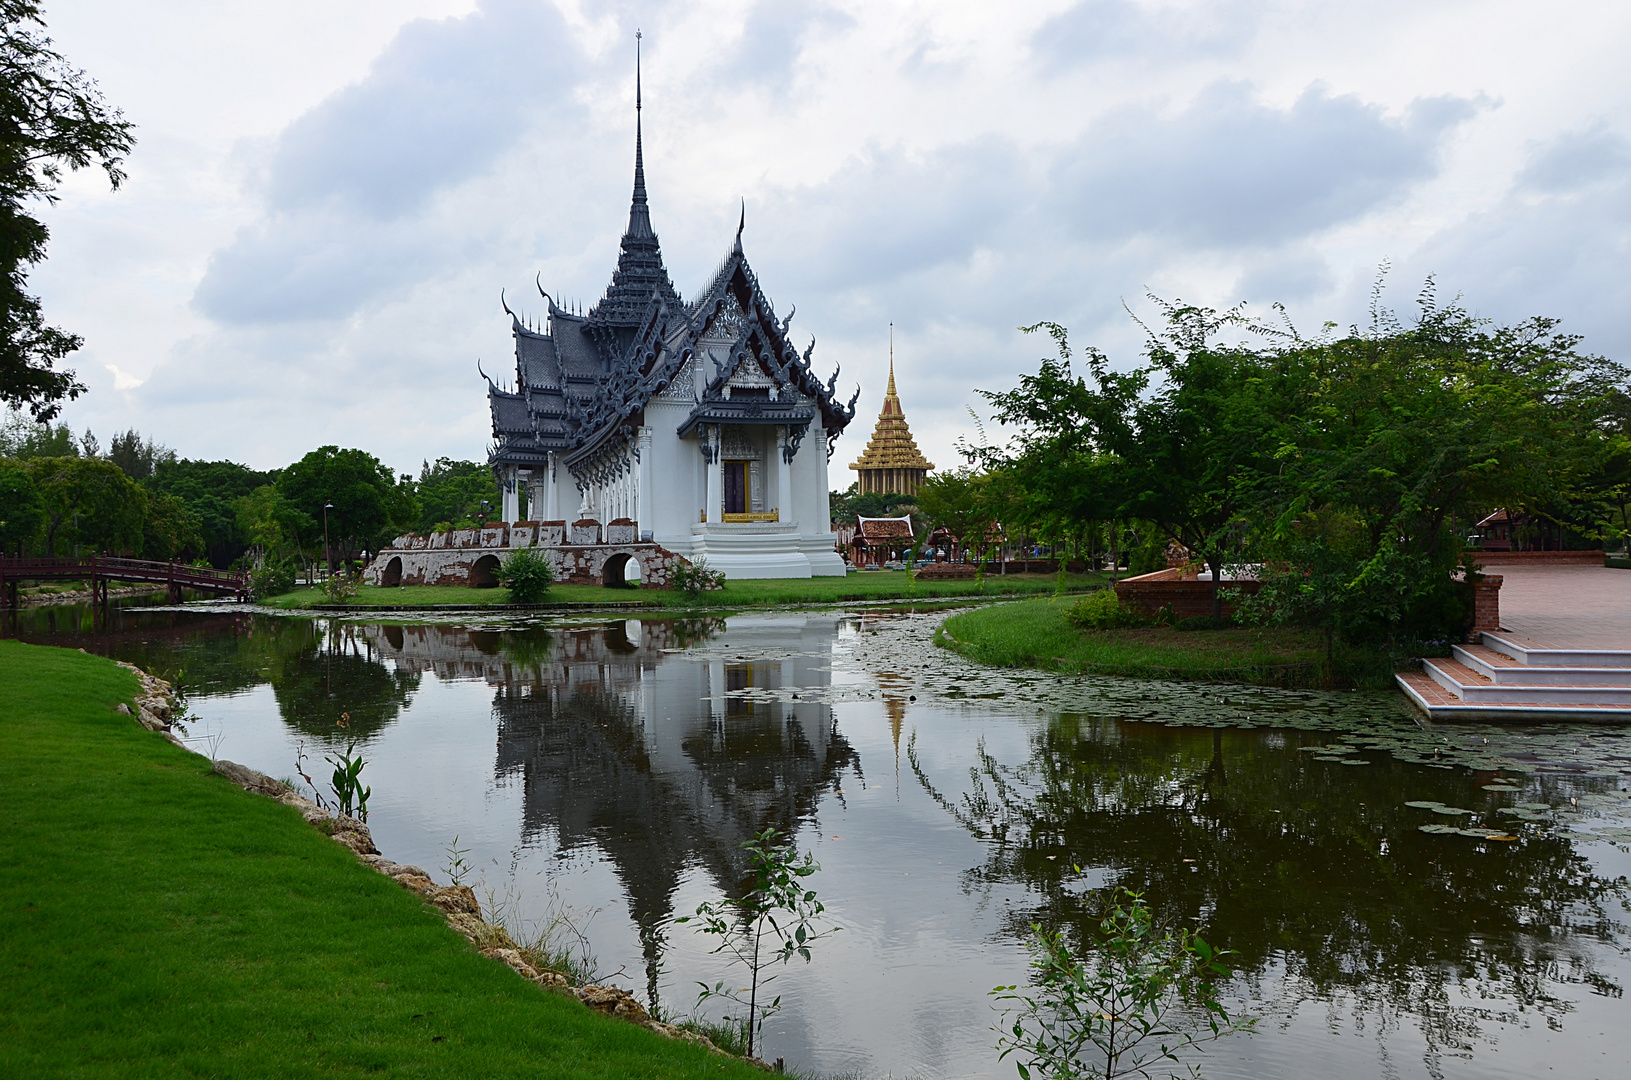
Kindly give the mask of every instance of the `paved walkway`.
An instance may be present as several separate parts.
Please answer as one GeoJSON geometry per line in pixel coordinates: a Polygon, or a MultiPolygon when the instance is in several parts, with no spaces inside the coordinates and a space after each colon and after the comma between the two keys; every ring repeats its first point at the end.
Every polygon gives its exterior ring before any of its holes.
{"type": "Polygon", "coordinates": [[[1510,633],[1501,635],[1529,648],[1577,648],[1631,650],[1631,571],[1590,566],[1520,566],[1490,566],[1486,572],[1504,577],[1499,599],[1501,626],[1510,633]]]}

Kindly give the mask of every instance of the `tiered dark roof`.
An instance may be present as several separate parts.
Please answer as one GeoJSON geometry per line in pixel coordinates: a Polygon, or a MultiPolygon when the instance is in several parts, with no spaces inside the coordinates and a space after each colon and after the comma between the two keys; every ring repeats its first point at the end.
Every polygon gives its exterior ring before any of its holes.
{"type": "Polygon", "coordinates": [[[817,418],[832,442],[854,416],[855,396],[844,406],[834,396],[837,372],[824,385],[809,367],[814,340],[801,356],[786,336],[792,316],[778,321],[744,256],[739,223],[735,245],[696,300],[685,305],[668,277],[650,218],[644,172],[638,83],[634,194],[617,266],[603,297],[584,315],[563,310],[540,288],[548,307],[548,331],[526,324],[506,306],[516,344],[516,389],[502,389],[488,381],[494,440],[488,459],[493,466],[541,467],[548,452],[565,453],[567,466],[581,479],[596,480],[603,471],[621,467],[623,447],[643,420],[643,409],[652,396],[665,390],[699,350],[700,339],[732,326],[735,339],[724,362],[713,358],[704,389],[678,433],[684,437],[702,423],[787,424],[793,429],[790,452],[817,418]],[[725,384],[746,364],[756,365],[770,385],[756,394],[729,395],[725,384]]]}

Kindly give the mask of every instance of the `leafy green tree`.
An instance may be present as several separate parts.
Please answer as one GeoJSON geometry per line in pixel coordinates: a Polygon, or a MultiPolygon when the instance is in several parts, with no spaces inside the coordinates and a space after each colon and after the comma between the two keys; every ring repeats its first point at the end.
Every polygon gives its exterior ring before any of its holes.
{"type": "Polygon", "coordinates": [[[843,492],[830,492],[829,497],[829,512],[833,521],[854,525],[859,517],[897,517],[910,515],[917,509],[920,500],[917,496],[895,493],[859,492],[855,483],[843,492]]]}
{"type": "Polygon", "coordinates": [[[321,538],[320,526],[283,496],[273,484],[268,483],[233,501],[233,507],[239,532],[249,545],[259,548],[264,556],[275,562],[296,557],[321,538]]]}
{"type": "Polygon", "coordinates": [[[201,547],[213,565],[224,568],[238,558],[253,541],[240,523],[237,501],[271,482],[272,476],[231,461],[164,460],[160,455],[145,486],[154,493],[174,496],[182,500],[196,521],[201,547]]]}
{"type": "Polygon", "coordinates": [[[136,550],[141,546],[146,507],[142,491],[113,463],[98,459],[52,457],[32,459],[26,464],[44,506],[45,554],[61,554],[64,547],[87,547],[94,551],[136,550]]]}
{"type": "Polygon", "coordinates": [[[62,402],[85,392],[72,371],[55,367],[81,344],[80,337],[46,324],[38,298],[26,292],[28,268],[43,261],[49,234],[46,225],[30,211],[35,200],[54,202],[63,171],[99,166],[115,189],[125,179],[121,164],[133,145],[132,125],[105,103],[94,82],[52,49],[38,5],[34,0],[0,0],[0,401],[29,408],[38,420],[54,418],[62,402]]]}
{"type": "MultiPolygon", "coordinates": [[[[444,522],[456,528],[472,527],[481,524],[483,502],[494,508],[501,505],[501,497],[491,469],[484,464],[441,457],[433,465],[428,462],[423,463],[416,487],[420,509],[417,531],[424,533],[435,531],[435,526],[444,522]]],[[[529,508],[529,513],[537,518],[536,508],[529,508]]]]}
{"type": "Polygon", "coordinates": [[[173,463],[177,459],[174,451],[158,444],[150,437],[144,440],[136,429],[132,428],[114,436],[110,443],[107,457],[124,471],[132,480],[143,481],[153,476],[156,466],[163,463],[173,463]]]}
{"type": "Polygon", "coordinates": [[[997,522],[989,495],[989,477],[970,468],[937,472],[926,478],[920,490],[921,508],[930,528],[945,528],[964,550],[982,557],[995,532],[997,522]]]}
{"type": "Polygon", "coordinates": [[[161,493],[154,493],[138,488],[137,492],[142,504],[143,514],[141,554],[149,559],[189,559],[204,549],[204,542],[199,530],[198,519],[183,500],[177,496],[161,493]]]}
{"type": "Polygon", "coordinates": [[[45,519],[44,505],[28,470],[17,462],[0,459],[0,554],[11,553],[22,554],[24,544],[37,535],[45,519]]]}
{"type": "Polygon", "coordinates": [[[1032,986],[1023,991],[1016,985],[995,987],[993,997],[1008,1004],[1005,1021],[1013,1020],[998,1042],[1001,1058],[1015,1056],[1022,1080],[1135,1077],[1150,1079],[1154,1070],[1169,1071],[1201,1044],[1252,1027],[1250,1022],[1232,1021],[1216,995],[1216,981],[1230,974],[1218,951],[1188,927],[1159,924],[1141,894],[1122,888],[1113,890],[1086,961],[1075,955],[1064,933],[1032,924],[1032,986]]]}
{"type": "Polygon", "coordinates": [[[315,523],[320,542],[325,503],[334,507],[326,513],[333,558],[352,557],[363,548],[379,548],[400,532],[413,528],[418,522],[418,506],[409,481],[399,482],[375,457],[360,450],[326,446],[313,451],[281,472],[275,484],[280,494],[315,523]]]}
{"type": "Polygon", "coordinates": [[[1067,333],[1056,324],[1037,324],[1055,339],[1058,352],[1010,393],[986,393],[1000,422],[1018,429],[1010,446],[969,451],[973,459],[1004,479],[1005,525],[1068,533],[1070,524],[1104,521],[1130,529],[1135,570],[1160,566],[1169,539],[1197,554],[1212,571],[1214,620],[1222,614],[1221,570],[1231,560],[1269,562],[1290,610],[1339,634],[1386,640],[1455,635],[1468,611],[1464,590],[1454,584],[1465,529],[1496,506],[1522,512],[1546,535],[1611,538],[1625,529],[1627,460],[1620,450],[1631,412],[1626,368],[1580,352],[1578,340],[1544,317],[1501,328],[1476,320],[1460,304],[1440,305],[1429,281],[1414,325],[1406,326],[1375,303],[1370,328],[1304,339],[1292,327],[1251,322],[1241,314],[1155,300],[1163,319],[1148,333],[1144,366],[1118,374],[1096,350],[1087,350],[1087,376],[1074,374],[1067,333]],[[1307,524],[1341,533],[1310,543],[1307,524]]]}
{"type": "Polygon", "coordinates": [[[1439,306],[1429,285],[1420,298],[1417,322],[1406,328],[1384,313],[1373,318],[1372,329],[1321,342],[1287,341],[1278,348],[1273,362],[1299,383],[1272,417],[1273,470],[1258,477],[1262,521],[1257,542],[1262,553],[1304,575],[1308,591],[1330,598],[1313,606],[1339,634],[1383,641],[1459,634],[1471,605],[1450,586],[1466,527],[1495,507],[1533,511],[1612,496],[1611,478],[1593,472],[1605,459],[1615,402],[1628,377],[1625,368],[1579,352],[1579,338],[1559,333],[1555,319],[1534,319],[1509,327],[1489,327],[1457,305],[1439,306]],[[1354,533],[1318,552],[1308,541],[1309,528],[1328,531],[1335,521],[1354,533]]]}
{"type": "Polygon", "coordinates": [[[23,410],[14,406],[7,409],[6,419],[0,426],[0,457],[19,459],[53,456],[79,456],[79,447],[76,438],[65,423],[52,424],[35,420],[23,410]]]}

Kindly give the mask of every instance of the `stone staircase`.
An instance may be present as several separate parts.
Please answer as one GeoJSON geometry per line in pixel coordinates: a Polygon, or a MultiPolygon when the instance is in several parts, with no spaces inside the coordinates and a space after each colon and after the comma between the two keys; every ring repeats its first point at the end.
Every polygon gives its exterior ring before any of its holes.
{"type": "Polygon", "coordinates": [[[1395,677],[1408,698],[1432,720],[1528,723],[1560,721],[1631,722],[1631,651],[1576,648],[1536,648],[1487,631],[1480,635],[1480,643],[1454,647],[1452,658],[1424,658],[1421,672],[1402,673],[1395,677]]]}

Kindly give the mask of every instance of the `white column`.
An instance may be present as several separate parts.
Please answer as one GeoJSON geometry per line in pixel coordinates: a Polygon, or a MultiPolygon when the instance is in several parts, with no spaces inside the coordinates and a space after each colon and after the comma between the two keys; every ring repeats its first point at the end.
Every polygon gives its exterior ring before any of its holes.
{"type": "Polygon", "coordinates": [[[652,510],[652,427],[642,426],[638,430],[639,459],[637,465],[637,486],[635,492],[635,516],[637,520],[637,540],[642,538],[645,532],[655,530],[655,522],[652,510]]]}
{"type": "Polygon", "coordinates": [[[556,479],[556,460],[554,452],[550,452],[547,456],[545,475],[545,481],[544,520],[559,520],[561,516],[556,479]]]}
{"type": "Polygon", "coordinates": [[[789,442],[789,426],[783,425],[777,427],[776,473],[777,479],[777,500],[778,522],[796,521],[797,515],[792,497],[791,468],[786,452],[789,442]]]}
{"type": "Polygon", "coordinates": [[[821,534],[827,534],[831,528],[829,462],[826,451],[826,434],[824,428],[814,427],[806,438],[813,440],[813,451],[817,465],[818,479],[817,489],[812,495],[812,500],[818,511],[817,519],[810,524],[811,531],[821,534]]]}
{"type": "Polygon", "coordinates": [[[713,459],[709,467],[707,489],[706,517],[709,522],[722,522],[723,506],[723,471],[721,425],[714,425],[711,429],[711,445],[713,452],[713,459]]]}
{"type": "Polygon", "coordinates": [[[513,522],[519,518],[519,492],[517,472],[515,466],[507,466],[504,472],[504,479],[502,491],[502,520],[506,522],[513,522]]]}

